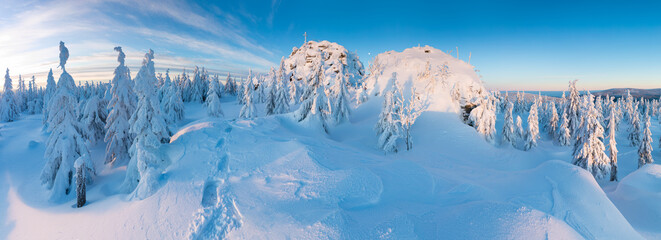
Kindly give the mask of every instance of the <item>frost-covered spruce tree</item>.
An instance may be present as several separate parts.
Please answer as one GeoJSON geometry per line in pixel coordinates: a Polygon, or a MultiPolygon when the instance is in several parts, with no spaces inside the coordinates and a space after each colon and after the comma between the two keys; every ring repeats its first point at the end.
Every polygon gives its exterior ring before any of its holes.
{"type": "Polygon", "coordinates": [[[553,138],[558,130],[558,124],[559,118],[555,104],[555,102],[551,101],[549,107],[548,129],[547,129],[550,136],[553,138]]]}
{"type": "Polygon", "coordinates": [[[228,72],[225,85],[224,88],[224,92],[231,95],[236,95],[237,89],[237,85],[235,80],[233,79],[235,78],[231,78],[230,73],[228,72]]]}
{"type": "Polygon", "coordinates": [[[183,100],[181,95],[181,91],[178,90],[176,85],[172,84],[168,88],[163,100],[163,111],[165,118],[166,124],[170,125],[175,123],[180,120],[184,118],[184,107],[183,100]]]}
{"type": "Polygon", "coordinates": [[[253,100],[255,96],[254,86],[250,80],[246,83],[245,91],[243,94],[243,105],[241,109],[239,114],[239,118],[246,119],[252,119],[256,117],[257,117],[256,109],[253,100]]]}
{"type": "MultiPolygon", "coordinates": [[[[211,86],[213,85],[215,89],[214,91],[219,99],[222,98],[222,90],[223,88],[219,78],[218,75],[214,75],[213,78],[208,81],[207,92],[207,93],[209,92],[209,88],[213,87],[211,86]],[[212,82],[215,82],[215,84],[210,83],[212,82]]],[[[206,97],[208,97],[208,95],[205,95],[205,100],[206,102],[206,97]]]]}
{"type": "Polygon", "coordinates": [[[528,150],[536,146],[537,146],[537,142],[540,137],[539,134],[539,126],[537,106],[536,100],[530,108],[528,119],[528,129],[527,129],[525,141],[524,146],[524,150],[528,150]]]}
{"type": "Polygon", "coordinates": [[[524,130],[522,126],[522,120],[520,116],[518,114],[515,123],[516,135],[517,141],[516,139],[517,144],[513,144],[520,146],[518,143],[518,142],[523,141],[524,138],[525,140],[526,135],[524,130]]]}
{"type": "Polygon", "coordinates": [[[630,113],[629,114],[630,123],[628,139],[630,141],[630,145],[633,146],[638,146],[640,143],[641,139],[641,126],[639,114],[637,109],[638,104],[637,102],[633,108],[634,110],[630,113]]]}
{"type": "Polygon", "coordinates": [[[573,164],[583,168],[592,173],[595,178],[600,179],[604,177],[610,173],[610,160],[605,152],[605,147],[602,141],[604,130],[597,118],[598,114],[594,106],[594,102],[592,100],[592,95],[588,95],[589,100],[584,115],[584,120],[580,130],[580,135],[577,139],[575,149],[573,164]]]}
{"type": "Polygon", "coordinates": [[[299,99],[298,90],[296,83],[296,81],[291,77],[292,75],[291,73],[285,75],[285,78],[287,82],[286,84],[288,88],[289,104],[292,105],[297,104],[299,99]]]}
{"type": "Polygon", "coordinates": [[[44,129],[46,129],[47,128],[48,118],[47,118],[49,114],[48,115],[49,103],[51,98],[54,94],[56,90],[56,84],[53,75],[52,69],[50,69],[48,74],[47,81],[47,85],[44,94],[43,119],[44,129]]]}
{"type": "Polygon", "coordinates": [[[401,126],[407,148],[407,150],[412,149],[412,141],[411,128],[417,119],[423,111],[424,105],[421,98],[413,87],[411,90],[411,95],[410,100],[406,101],[403,94],[399,96],[398,103],[399,104],[398,108],[401,109],[398,119],[399,125],[401,126]]]}
{"type": "Polygon", "coordinates": [[[367,93],[366,87],[364,83],[360,84],[359,83],[356,89],[356,98],[355,96],[356,101],[356,105],[359,105],[367,101],[368,96],[367,93]]]}
{"type": "Polygon", "coordinates": [[[574,80],[569,82],[569,91],[570,93],[568,105],[566,111],[567,111],[568,127],[570,131],[571,136],[576,136],[579,128],[581,124],[581,115],[580,117],[581,103],[579,93],[576,88],[576,84],[577,80],[574,80]]]}
{"type": "Polygon", "coordinates": [[[493,142],[495,135],[495,107],[493,107],[490,98],[485,98],[487,99],[482,99],[480,104],[471,111],[469,118],[473,124],[478,133],[484,136],[485,139],[489,142],[493,142]]]}
{"type": "Polygon", "coordinates": [[[385,130],[391,122],[397,123],[400,112],[398,101],[398,97],[402,94],[399,89],[399,86],[396,80],[398,76],[393,71],[391,79],[392,86],[390,90],[384,96],[384,98],[381,112],[375,128],[377,135],[381,135],[385,130]]]}
{"type": "Polygon", "coordinates": [[[331,116],[332,120],[335,124],[339,124],[349,120],[349,117],[351,113],[349,106],[349,103],[347,99],[347,90],[346,88],[348,83],[347,80],[348,76],[340,73],[344,72],[341,70],[336,76],[336,80],[331,90],[334,96],[333,105],[333,109],[331,112],[331,116]]]}
{"type": "Polygon", "coordinates": [[[501,135],[502,136],[501,140],[501,144],[505,145],[506,144],[511,145],[516,148],[516,141],[517,139],[515,133],[515,129],[513,117],[513,110],[514,106],[513,103],[508,100],[506,100],[507,104],[506,111],[505,109],[504,122],[503,129],[501,135]]]}
{"type": "MultiPolygon", "coordinates": [[[[563,111],[562,117],[560,123],[560,125],[557,132],[557,138],[556,138],[559,144],[563,146],[569,146],[571,143],[571,134],[569,128],[569,121],[567,117],[567,112],[563,111]]],[[[565,110],[567,109],[566,107],[565,110]]]]}
{"type": "Polygon", "coordinates": [[[167,163],[166,159],[161,153],[159,149],[162,143],[167,141],[169,137],[167,129],[155,89],[157,81],[155,74],[153,59],[154,53],[151,49],[145,55],[142,65],[135,79],[135,91],[138,97],[138,103],[134,113],[129,120],[130,128],[130,133],[135,134],[135,139],[129,150],[131,157],[127,167],[126,176],[120,190],[126,193],[131,193],[131,198],[143,199],[151,195],[156,191],[158,184],[158,179],[167,163]]]}
{"type": "Polygon", "coordinates": [[[223,115],[219,95],[215,92],[220,89],[217,81],[211,81],[210,84],[206,99],[207,110],[207,114],[212,117],[219,117],[223,115]]]}
{"type": "Polygon", "coordinates": [[[11,122],[17,119],[20,111],[13,90],[12,84],[12,80],[9,75],[9,70],[7,68],[5,78],[4,87],[0,104],[0,121],[11,122]]]}
{"type": "Polygon", "coordinates": [[[99,100],[99,96],[93,95],[86,103],[83,110],[81,122],[84,134],[88,139],[92,143],[102,140],[105,134],[105,122],[107,117],[106,106],[102,105],[99,100]]]}
{"type": "Polygon", "coordinates": [[[107,118],[105,127],[106,133],[104,140],[107,144],[106,148],[105,163],[117,166],[126,164],[129,159],[128,151],[133,142],[133,136],[129,131],[130,129],[129,120],[135,109],[136,98],[132,88],[133,82],[131,81],[129,68],[125,66],[125,55],[120,46],[113,49],[118,52],[118,58],[119,66],[115,69],[113,78],[111,82],[111,87],[112,97],[107,107],[110,111],[107,118]]]}
{"type": "Polygon", "coordinates": [[[615,139],[616,135],[616,125],[615,127],[616,122],[614,119],[616,115],[615,112],[616,111],[614,107],[610,107],[611,111],[609,115],[610,121],[609,119],[608,132],[608,140],[609,148],[608,146],[611,170],[610,175],[610,181],[618,181],[617,174],[617,154],[618,152],[617,147],[617,143],[615,139]]]}
{"type": "Polygon", "coordinates": [[[295,119],[300,122],[307,119],[318,122],[326,132],[328,132],[327,123],[330,113],[330,104],[324,86],[322,82],[325,77],[321,66],[318,66],[316,71],[304,93],[301,97],[303,101],[301,103],[299,107],[294,114],[295,119]]]}
{"type": "Polygon", "coordinates": [[[281,114],[286,113],[290,111],[289,102],[289,98],[287,92],[287,85],[288,79],[285,79],[284,72],[285,72],[284,65],[284,60],[285,59],[281,60],[281,65],[277,73],[277,82],[274,86],[274,88],[277,88],[275,103],[275,109],[274,114],[281,114]]]}
{"type": "Polygon", "coordinates": [[[193,78],[190,95],[190,101],[193,102],[203,102],[203,96],[204,92],[202,92],[203,88],[202,76],[199,68],[196,66],[193,73],[194,77],[193,78]]]}
{"type": "MultiPolygon", "coordinates": [[[[276,102],[277,87],[274,83],[274,85],[268,89],[268,91],[265,102],[265,111],[267,116],[275,114],[276,102]]],[[[263,86],[260,88],[264,88],[263,86]]]]}
{"type": "MultiPolygon", "coordinates": [[[[63,200],[73,192],[74,185],[75,161],[80,157],[89,153],[84,138],[79,131],[79,127],[76,121],[77,116],[74,108],[78,105],[77,100],[74,94],[76,86],[72,77],[66,72],[65,65],[69,55],[64,43],[60,41],[60,66],[63,71],[58,81],[56,92],[52,97],[49,112],[49,130],[50,134],[47,141],[45,154],[46,164],[42,170],[41,175],[41,181],[50,191],[50,201],[58,201],[63,200]]],[[[96,173],[93,164],[87,165],[88,173],[86,180],[90,182],[92,178],[96,173]]]]}
{"type": "MultiPolygon", "coordinates": [[[[378,141],[377,146],[381,149],[387,152],[397,152],[397,140],[400,136],[400,126],[399,120],[400,110],[398,105],[396,96],[402,95],[401,94],[398,87],[396,81],[392,81],[393,85],[390,91],[385,93],[383,107],[379,119],[375,127],[378,137],[378,141]]],[[[392,79],[396,79],[396,73],[393,73],[392,79]]]]}
{"type": "Polygon", "coordinates": [[[644,127],[641,138],[641,142],[638,151],[639,158],[638,161],[638,168],[640,168],[646,164],[653,163],[654,161],[652,157],[652,141],[653,143],[652,135],[650,129],[650,120],[649,111],[646,109],[644,118],[645,124],[644,122],[644,127]]]}

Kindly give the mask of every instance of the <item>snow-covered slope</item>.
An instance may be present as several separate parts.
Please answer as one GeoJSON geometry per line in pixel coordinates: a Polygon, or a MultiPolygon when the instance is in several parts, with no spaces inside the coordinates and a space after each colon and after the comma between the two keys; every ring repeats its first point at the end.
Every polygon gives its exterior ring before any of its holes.
{"type": "MultiPolygon", "coordinates": [[[[287,114],[248,120],[204,118],[204,107],[196,104],[187,104],[185,122],[163,150],[172,162],[161,180],[162,186],[153,196],[141,201],[130,201],[115,191],[123,176],[123,169],[105,169],[88,191],[88,205],[79,209],[72,208],[73,198],[69,203],[56,205],[47,203],[38,182],[31,179],[37,175],[42,159],[44,137],[39,130],[24,132],[20,129],[33,129],[41,124],[40,117],[34,116],[4,125],[0,151],[7,157],[0,162],[7,184],[0,185],[0,218],[6,223],[0,226],[0,238],[19,239],[180,239],[204,236],[214,239],[435,239],[441,236],[451,239],[641,239],[639,235],[610,201],[589,173],[568,163],[570,149],[543,142],[535,150],[527,152],[495,147],[487,143],[470,127],[462,123],[454,113],[427,111],[414,126],[415,146],[412,151],[385,155],[375,147],[371,128],[376,120],[380,102],[371,100],[355,110],[350,123],[332,128],[328,136],[318,129],[303,128],[287,114]]],[[[236,116],[239,106],[224,98],[225,116],[236,116]]],[[[93,155],[98,163],[102,162],[102,147],[94,150],[93,155]]]]}
{"type": "Polygon", "coordinates": [[[403,92],[409,96],[411,88],[415,88],[417,92],[427,92],[431,81],[433,90],[431,94],[429,110],[457,112],[460,106],[472,101],[475,97],[483,97],[487,92],[482,82],[471,65],[430,46],[408,48],[401,52],[389,51],[376,56],[369,70],[370,74],[366,81],[368,87],[373,95],[381,95],[392,88],[392,74],[396,73],[397,83],[401,85],[403,92]]]}
{"type": "Polygon", "coordinates": [[[308,79],[312,76],[315,66],[322,64],[327,79],[335,79],[335,75],[341,70],[343,74],[347,74],[349,82],[353,85],[362,81],[365,74],[363,66],[356,53],[350,52],[344,47],[336,43],[327,41],[309,41],[303,44],[300,48],[294,47],[289,57],[285,59],[285,68],[288,74],[293,74],[294,78],[298,80],[308,79]]]}

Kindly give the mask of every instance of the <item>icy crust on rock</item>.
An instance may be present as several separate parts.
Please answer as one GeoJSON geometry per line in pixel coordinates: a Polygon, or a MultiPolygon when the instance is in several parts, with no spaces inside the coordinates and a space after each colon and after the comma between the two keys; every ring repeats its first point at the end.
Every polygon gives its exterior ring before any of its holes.
{"type": "Polygon", "coordinates": [[[433,91],[429,95],[429,110],[448,112],[457,112],[461,106],[471,103],[475,103],[477,98],[485,97],[487,92],[480,78],[475,71],[474,66],[430,46],[408,48],[401,52],[391,51],[385,52],[376,56],[369,69],[370,74],[365,81],[371,95],[379,96],[392,89],[393,81],[392,75],[396,72],[396,78],[406,98],[411,95],[411,89],[415,88],[417,92],[422,93],[427,91],[429,81],[420,75],[429,69],[429,76],[435,86],[433,91]]]}
{"type": "Polygon", "coordinates": [[[323,63],[324,72],[326,79],[335,79],[337,74],[341,71],[348,76],[348,81],[353,85],[361,83],[365,75],[365,70],[357,54],[350,52],[344,47],[336,43],[323,40],[319,42],[309,41],[303,44],[300,48],[294,47],[291,54],[285,61],[285,75],[292,74],[293,78],[299,81],[310,79],[316,71],[315,67],[323,63]]]}

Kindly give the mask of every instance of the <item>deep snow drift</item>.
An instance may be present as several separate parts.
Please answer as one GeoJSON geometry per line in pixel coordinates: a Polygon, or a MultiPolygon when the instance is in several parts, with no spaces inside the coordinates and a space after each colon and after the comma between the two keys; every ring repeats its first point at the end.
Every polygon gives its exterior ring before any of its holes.
{"type": "MultiPolygon", "coordinates": [[[[0,184],[0,239],[199,239],[567,239],[636,239],[661,237],[659,212],[661,199],[661,169],[654,163],[636,171],[634,147],[620,146],[620,183],[597,182],[589,172],[570,164],[571,148],[558,146],[544,135],[537,147],[527,152],[488,143],[471,127],[463,123],[457,114],[459,104],[453,100],[452,89],[462,88],[462,99],[468,100],[486,93],[472,66],[434,49],[413,47],[400,53],[392,52],[381,54],[368,82],[373,91],[368,101],[354,108],[349,122],[330,127],[328,135],[321,129],[296,122],[291,113],[247,120],[236,120],[241,107],[231,95],[221,98],[224,118],[208,118],[203,104],[187,103],[185,119],[179,123],[170,142],[161,149],[171,163],[159,181],[160,187],[155,194],[143,200],[129,200],[127,195],[117,193],[126,169],[103,166],[103,144],[90,147],[99,175],[88,191],[88,204],[82,208],[72,208],[75,198],[63,204],[47,203],[47,193],[38,182],[46,136],[41,130],[41,115],[24,115],[16,122],[0,124],[0,178],[4,184],[0,184]],[[447,64],[450,74],[439,86],[430,109],[422,114],[412,128],[413,150],[386,155],[376,147],[376,137],[373,131],[382,103],[381,93],[390,86],[388,81],[394,71],[403,84],[425,86],[417,80],[420,65],[425,67],[427,60],[434,69],[447,64]]],[[[263,116],[264,104],[256,104],[259,116],[263,116]]],[[[652,130],[656,137],[661,131],[655,121],[652,130]]],[[[502,116],[498,115],[496,129],[502,129],[502,116]]],[[[617,137],[624,144],[626,135],[617,137]]]]}

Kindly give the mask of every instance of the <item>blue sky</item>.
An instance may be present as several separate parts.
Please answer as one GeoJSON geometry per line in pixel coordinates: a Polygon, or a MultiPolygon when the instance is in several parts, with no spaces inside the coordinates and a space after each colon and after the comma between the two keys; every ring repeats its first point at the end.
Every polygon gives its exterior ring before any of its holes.
{"type": "Polygon", "coordinates": [[[601,89],[619,87],[660,88],[661,81],[661,4],[656,2],[574,1],[391,1],[193,1],[173,0],[151,1],[107,0],[70,1],[38,1],[4,0],[0,10],[0,68],[8,67],[12,76],[37,74],[37,82],[43,82],[48,69],[57,65],[57,47],[60,39],[66,42],[72,57],[67,68],[76,80],[109,80],[117,63],[112,47],[122,45],[129,59],[128,63],[135,74],[145,51],[150,47],[156,51],[156,68],[172,68],[176,74],[183,68],[191,69],[195,65],[205,66],[215,72],[245,73],[248,68],[264,70],[277,63],[282,56],[287,56],[293,47],[303,44],[303,33],[307,32],[310,40],[329,40],[343,45],[351,51],[356,51],[365,65],[378,53],[421,45],[429,45],[455,55],[458,46],[460,59],[468,61],[468,54],[489,88],[501,90],[564,90],[569,80],[579,79],[579,87],[586,89],[601,89]]]}

